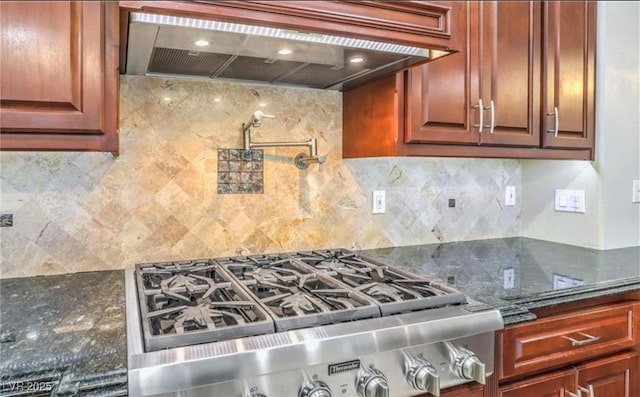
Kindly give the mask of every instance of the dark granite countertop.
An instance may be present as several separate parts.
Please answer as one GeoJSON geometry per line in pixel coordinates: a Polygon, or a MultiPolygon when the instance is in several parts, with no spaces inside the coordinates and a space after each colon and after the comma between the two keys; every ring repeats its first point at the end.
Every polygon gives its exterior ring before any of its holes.
{"type": "Polygon", "coordinates": [[[472,299],[500,309],[506,324],[514,324],[537,318],[530,310],[590,298],[640,290],[640,247],[609,250],[596,250],[526,238],[503,238],[495,239],[364,250],[360,252],[364,255],[408,270],[417,274],[438,278],[449,283],[472,299]]]}
{"type": "Polygon", "coordinates": [[[0,382],[2,386],[0,395],[12,395],[24,390],[47,392],[48,387],[54,387],[52,395],[65,396],[122,396],[127,394],[127,364],[124,296],[124,272],[120,270],[76,273],[62,275],[4,279],[0,280],[0,382]]]}

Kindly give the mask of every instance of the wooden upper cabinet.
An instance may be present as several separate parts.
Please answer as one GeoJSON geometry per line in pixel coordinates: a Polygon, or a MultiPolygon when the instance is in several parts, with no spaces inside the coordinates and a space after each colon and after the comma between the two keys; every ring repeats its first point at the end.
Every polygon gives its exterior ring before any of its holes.
{"type": "Polygon", "coordinates": [[[456,15],[458,29],[457,34],[461,51],[425,65],[413,68],[407,71],[406,104],[407,127],[404,138],[405,143],[432,143],[473,144],[478,142],[478,132],[474,124],[478,122],[479,112],[471,108],[477,103],[479,95],[478,78],[478,64],[477,41],[472,39],[472,29],[477,25],[477,20],[470,17],[479,6],[477,2],[466,2],[459,6],[456,15]]]}
{"type": "Polygon", "coordinates": [[[1,78],[0,87],[0,148],[4,150],[94,150],[118,152],[117,130],[118,114],[118,3],[106,2],[72,2],[66,1],[44,2],[4,2],[0,3],[0,43],[2,54],[0,61],[1,78]]]}
{"type": "Polygon", "coordinates": [[[511,2],[488,1],[484,2],[468,2],[459,10],[458,34],[463,40],[463,51],[409,71],[409,77],[407,110],[408,126],[404,142],[411,143],[486,144],[497,145],[539,146],[540,72],[540,34],[541,6],[539,2],[511,2]]]}
{"type": "Polygon", "coordinates": [[[482,144],[529,146],[539,146],[540,138],[539,122],[540,108],[540,38],[541,4],[537,2],[481,1],[477,11],[479,30],[476,40],[478,40],[480,69],[479,75],[480,95],[484,112],[482,133],[478,135],[482,144]]]}
{"type": "Polygon", "coordinates": [[[384,140],[386,146],[379,150],[368,150],[374,143],[362,144],[373,136],[381,137],[385,130],[373,122],[371,131],[362,129],[361,119],[372,113],[362,99],[368,94],[373,101],[377,94],[364,88],[344,93],[344,157],[362,157],[384,155],[574,159],[588,160],[594,157],[595,97],[595,55],[596,1],[552,2],[530,1],[452,2],[456,29],[452,34],[460,45],[458,52],[397,74],[395,84],[389,80],[380,85],[385,91],[375,104],[377,113],[386,108],[385,121],[394,116],[403,117],[397,125],[391,125],[384,140]],[[385,104],[378,102],[390,96],[391,89],[395,89],[394,102],[385,104]],[[555,132],[556,120],[558,124],[557,138],[555,132]]]}
{"type": "Polygon", "coordinates": [[[595,85],[596,1],[580,2],[545,2],[543,7],[544,13],[544,23],[547,28],[544,33],[544,53],[542,102],[543,106],[543,146],[562,148],[592,148],[594,144],[595,122],[595,85]]]}

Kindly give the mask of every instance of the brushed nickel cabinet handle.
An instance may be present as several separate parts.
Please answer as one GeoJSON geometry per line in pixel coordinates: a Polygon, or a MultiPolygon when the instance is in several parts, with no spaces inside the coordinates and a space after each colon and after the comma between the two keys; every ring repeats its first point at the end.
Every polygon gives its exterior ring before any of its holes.
{"type": "Polygon", "coordinates": [[[557,107],[554,107],[554,111],[547,114],[547,116],[554,116],[554,129],[552,130],[547,130],[547,133],[553,133],[556,138],[558,137],[559,125],[559,111],[557,107]]]}
{"type": "Polygon", "coordinates": [[[577,347],[587,345],[596,342],[602,338],[599,336],[593,336],[582,332],[578,332],[578,334],[579,334],[586,337],[586,339],[582,340],[577,340],[573,338],[566,336],[562,337],[571,341],[572,346],[577,347]]]}
{"type": "Polygon", "coordinates": [[[589,386],[588,389],[581,386],[578,386],[578,397],[582,397],[582,393],[588,393],[586,394],[590,397],[595,397],[594,388],[592,384],[587,385],[589,386]]]}
{"type": "Polygon", "coordinates": [[[569,391],[567,391],[569,397],[581,397],[580,395],[573,393],[569,391]]]}
{"type": "Polygon", "coordinates": [[[495,112],[494,101],[490,99],[490,104],[488,107],[483,108],[490,111],[490,124],[486,126],[490,129],[490,134],[494,134],[495,122],[495,112]]]}
{"type": "Polygon", "coordinates": [[[472,107],[475,109],[479,109],[479,124],[474,124],[474,127],[478,128],[478,133],[482,135],[483,125],[483,114],[484,110],[483,103],[482,99],[479,99],[479,103],[472,107]]]}

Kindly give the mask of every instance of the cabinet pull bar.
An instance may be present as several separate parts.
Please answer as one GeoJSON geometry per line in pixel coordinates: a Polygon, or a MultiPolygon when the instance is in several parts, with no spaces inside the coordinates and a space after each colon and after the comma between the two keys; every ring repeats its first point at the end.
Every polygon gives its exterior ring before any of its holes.
{"type": "Polygon", "coordinates": [[[490,124],[486,126],[490,129],[490,134],[494,134],[495,122],[495,112],[494,101],[490,99],[490,104],[488,107],[483,108],[490,111],[490,124]]]}
{"type": "Polygon", "coordinates": [[[582,346],[593,343],[601,339],[601,337],[599,336],[594,336],[581,332],[577,332],[581,335],[585,336],[588,339],[581,340],[577,340],[573,338],[567,336],[563,336],[563,338],[570,340],[573,347],[574,346],[575,347],[582,346]]]}
{"type": "Polygon", "coordinates": [[[552,130],[547,130],[547,133],[553,133],[556,138],[558,137],[559,127],[559,112],[557,107],[554,107],[554,111],[547,114],[547,116],[554,116],[554,129],[552,130]]]}
{"type": "Polygon", "coordinates": [[[479,109],[479,124],[474,124],[474,127],[478,128],[478,133],[482,135],[483,125],[483,114],[484,110],[483,103],[482,99],[479,99],[479,103],[472,107],[475,109],[479,109]]]}
{"type": "Polygon", "coordinates": [[[568,396],[571,397],[581,397],[580,395],[573,393],[569,391],[567,391],[568,396]]]}
{"type": "Polygon", "coordinates": [[[582,397],[582,393],[586,393],[589,397],[595,397],[594,388],[592,384],[587,385],[589,386],[588,389],[581,386],[578,386],[578,397],[582,397]]]}

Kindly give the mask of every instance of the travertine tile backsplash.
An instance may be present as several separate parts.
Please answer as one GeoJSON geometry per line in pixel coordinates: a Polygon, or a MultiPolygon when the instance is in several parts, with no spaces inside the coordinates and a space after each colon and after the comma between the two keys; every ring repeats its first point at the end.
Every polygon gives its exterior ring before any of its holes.
{"type": "Polygon", "coordinates": [[[13,214],[13,226],[0,228],[0,277],[9,277],[128,267],[139,262],[335,247],[368,248],[512,236],[520,232],[520,202],[514,207],[503,207],[504,185],[514,185],[520,193],[520,162],[515,160],[418,158],[341,159],[341,96],[339,92],[127,76],[121,76],[120,132],[121,152],[118,158],[106,153],[50,152],[0,152],[0,212],[13,214]],[[328,156],[325,164],[300,171],[292,161],[301,148],[264,149],[263,194],[218,194],[218,148],[242,148],[241,124],[257,109],[277,116],[252,130],[252,141],[305,140],[318,137],[318,154],[328,156]],[[386,190],[387,212],[380,215],[371,214],[371,191],[386,190]],[[456,199],[456,208],[447,207],[449,197],[456,199]]]}

